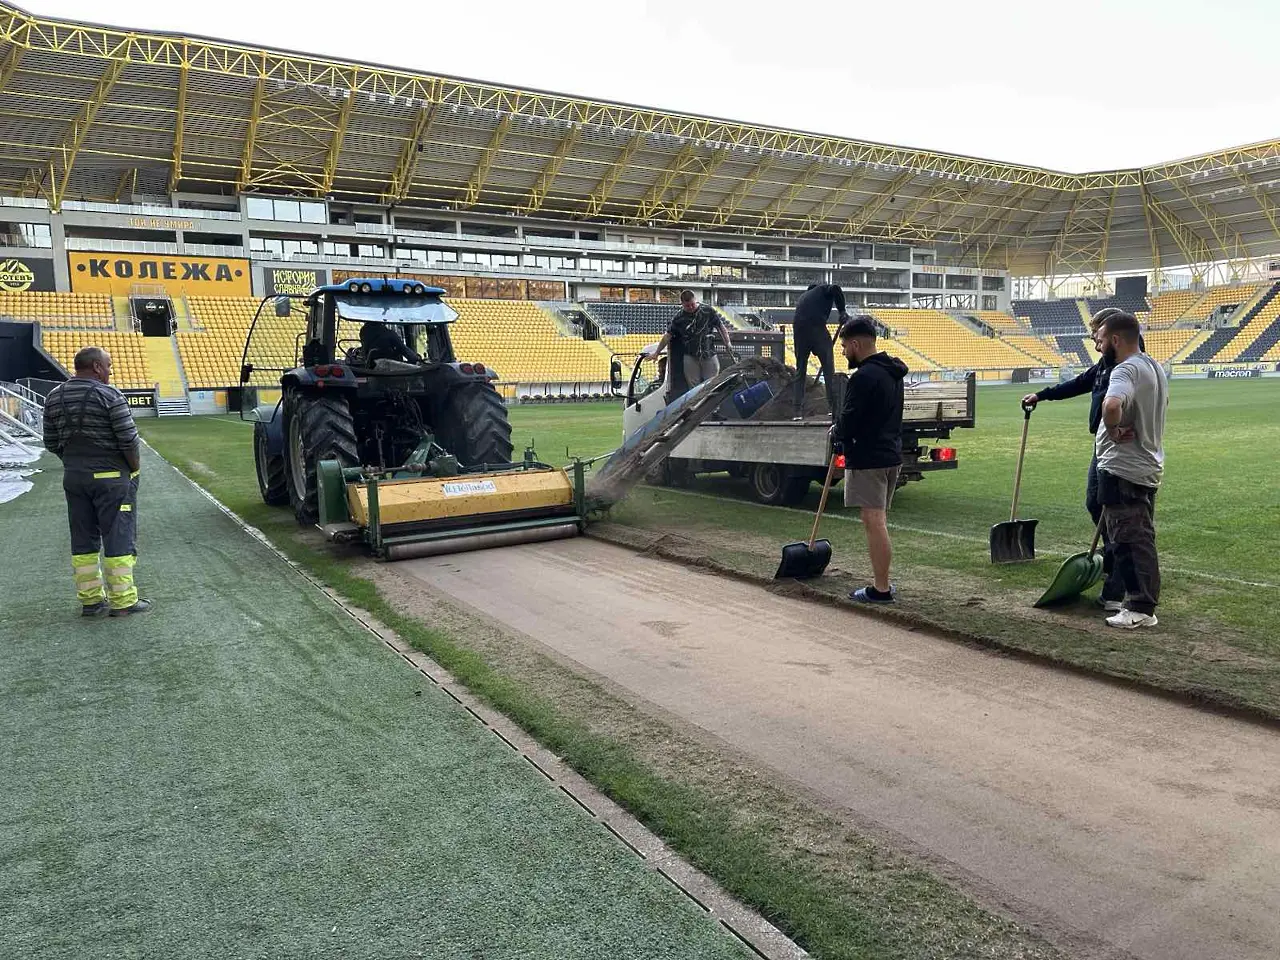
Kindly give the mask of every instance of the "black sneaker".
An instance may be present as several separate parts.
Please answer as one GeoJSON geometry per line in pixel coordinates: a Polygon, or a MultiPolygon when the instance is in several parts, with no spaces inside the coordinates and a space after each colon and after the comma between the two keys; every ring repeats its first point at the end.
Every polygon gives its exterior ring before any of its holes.
{"type": "Polygon", "coordinates": [[[100,617],[108,614],[109,606],[106,600],[102,600],[95,604],[86,605],[82,606],[82,617],[100,617]]]}
{"type": "Polygon", "coordinates": [[[868,586],[852,591],[849,595],[849,599],[858,602],[872,604],[892,604],[896,602],[896,588],[891,585],[889,591],[883,593],[872,586],[868,586]]]}
{"type": "Polygon", "coordinates": [[[114,609],[110,610],[110,617],[116,617],[125,616],[144,613],[150,610],[152,606],[152,602],[145,599],[140,599],[131,606],[126,608],[114,609]]]}

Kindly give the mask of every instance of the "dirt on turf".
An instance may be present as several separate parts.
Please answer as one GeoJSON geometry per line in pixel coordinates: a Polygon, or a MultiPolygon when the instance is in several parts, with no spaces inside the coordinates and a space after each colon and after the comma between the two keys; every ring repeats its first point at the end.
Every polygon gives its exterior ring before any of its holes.
{"type": "Polygon", "coordinates": [[[470,613],[464,629],[500,654],[544,667],[554,694],[591,700],[601,689],[641,710],[637,716],[600,717],[601,727],[621,722],[626,739],[659,736],[652,753],[682,767],[701,753],[711,772],[756,779],[764,806],[802,797],[809,805],[793,840],[810,831],[840,859],[840,833],[829,821],[857,827],[925,859],[987,903],[1009,912],[1077,956],[1135,956],[1154,960],[1271,958],[1279,941],[1280,863],[1280,758],[1274,729],[1202,711],[1132,690],[941,639],[914,625],[802,600],[588,539],[404,562],[378,569],[376,577],[387,598],[425,617],[460,608],[470,613]],[[566,664],[580,678],[550,677],[566,664]]]}
{"type": "MultiPolygon", "coordinates": [[[[449,638],[482,656],[489,664],[555,704],[557,712],[624,746],[657,775],[695,789],[732,810],[738,827],[766,832],[779,855],[793,859],[799,866],[840,882],[856,899],[862,915],[874,918],[888,938],[885,955],[924,958],[986,957],[1025,960],[1061,960],[1063,948],[1079,959],[1122,957],[1088,936],[1057,926],[1050,916],[1035,917],[1030,909],[1012,917],[1007,897],[956,867],[877,825],[832,808],[827,799],[796,781],[781,779],[755,757],[650,700],[531,635],[416,577],[413,562],[388,564],[366,561],[353,571],[372,580],[385,600],[425,624],[444,624],[449,638]],[[945,890],[946,882],[960,883],[962,895],[945,890]]],[[[665,622],[653,619],[650,627],[662,633],[665,622]]],[[[506,585],[493,585],[494,592],[506,592],[506,585]]]]}

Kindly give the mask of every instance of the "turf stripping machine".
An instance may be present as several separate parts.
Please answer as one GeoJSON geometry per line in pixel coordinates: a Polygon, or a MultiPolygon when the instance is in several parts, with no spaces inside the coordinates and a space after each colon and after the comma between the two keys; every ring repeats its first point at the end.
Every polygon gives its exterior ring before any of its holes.
{"type": "Polygon", "coordinates": [[[532,449],[514,462],[506,406],[494,386],[497,374],[482,363],[457,360],[447,328],[458,316],[442,299],[443,290],[400,279],[353,279],[306,294],[263,298],[247,336],[241,370],[241,386],[280,390],[280,401],[243,409],[241,417],[254,422],[254,453],[261,496],[266,504],[291,506],[300,523],[318,526],[332,542],[363,543],[378,558],[396,560],[573,536],[661,464],[675,446],[723,404],[759,361],[748,359],[682,395],[612,454],[558,468],[539,461],[532,449]]]}

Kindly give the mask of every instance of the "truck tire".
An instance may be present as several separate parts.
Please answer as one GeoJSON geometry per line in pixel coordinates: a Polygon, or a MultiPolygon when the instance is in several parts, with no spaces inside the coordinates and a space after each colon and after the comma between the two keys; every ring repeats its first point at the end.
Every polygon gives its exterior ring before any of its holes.
{"type": "Polygon", "coordinates": [[[285,463],[286,457],[282,454],[273,455],[269,454],[268,429],[266,423],[256,422],[254,428],[255,465],[260,493],[265,504],[273,506],[280,506],[289,504],[288,482],[285,471],[285,463]]]}
{"type": "Polygon", "coordinates": [[[755,463],[751,467],[747,476],[754,496],[757,501],[770,505],[794,505],[802,501],[808,492],[810,481],[808,477],[794,473],[787,467],[771,463],[755,463]]]}
{"type": "Polygon", "coordinates": [[[338,395],[305,396],[294,394],[285,403],[286,472],[289,496],[299,523],[306,525],[316,524],[319,515],[317,465],[320,460],[336,460],[344,467],[358,466],[359,460],[353,422],[346,397],[338,395]]]}
{"type": "Polygon", "coordinates": [[[490,383],[480,381],[471,381],[454,386],[443,404],[439,422],[436,426],[438,442],[464,466],[471,467],[487,464],[506,464],[511,462],[513,447],[506,403],[490,383]]]}

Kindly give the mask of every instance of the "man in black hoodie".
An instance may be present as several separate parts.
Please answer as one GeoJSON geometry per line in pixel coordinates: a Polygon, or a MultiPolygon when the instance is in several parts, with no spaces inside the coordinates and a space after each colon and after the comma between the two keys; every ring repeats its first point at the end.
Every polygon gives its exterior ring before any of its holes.
{"type": "Polygon", "coordinates": [[[870,316],[858,315],[846,322],[837,334],[842,350],[852,369],[834,435],[844,448],[846,460],[845,506],[858,506],[865,532],[875,583],[852,592],[849,598],[860,602],[885,604],[894,602],[896,592],[889,579],[892,549],[887,529],[887,513],[896,489],[902,454],[901,435],[906,364],[878,349],[876,323],[870,316]]]}
{"type": "MultiPolygon", "coordinates": [[[[1088,393],[1091,399],[1088,424],[1091,435],[1096,436],[1102,417],[1102,405],[1108,389],[1113,364],[1103,355],[1094,365],[1074,378],[1027,395],[1021,399],[1024,404],[1033,408],[1041,401],[1052,401],[1068,399],[1088,393]]],[[[1104,527],[1102,535],[1106,577],[1097,603],[1107,611],[1116,613],[1122,609],[1125,592],[1125,586],[1115,564],[1110,544],[1104,527]]],[[[1103,513],[1100,497],[1096,454],[1088,467],[1085,505],[1096,527],[1103,513]]],[[[1090,320],[1090,333],[1099,349],[1098,338],[1102,326],[1109,317],[1124,312],[1118,308],[1108,307],[1097,312],[1090,320]]],[[[1140,337],[1140,348],[1145,349],[1140,337]]]]}

